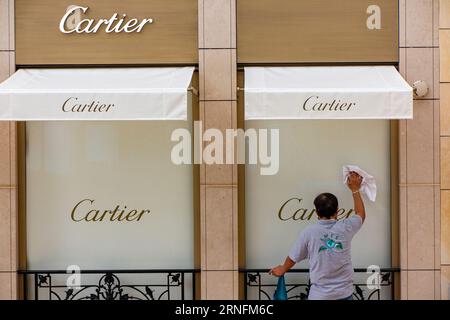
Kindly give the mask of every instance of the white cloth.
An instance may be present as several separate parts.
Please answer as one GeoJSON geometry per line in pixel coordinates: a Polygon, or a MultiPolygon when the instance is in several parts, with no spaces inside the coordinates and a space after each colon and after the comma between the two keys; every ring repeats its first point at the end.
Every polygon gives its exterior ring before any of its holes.
{"type": "Polygon", "coordinates": [[[353,165],[346,165],[344,166],[343,167],[343,178],[344,184],[347,184],[348,177],[350,172],[353,171],[357,173],[363,178],[360,190],[360,192],[364,193],[370,201],[375,202],[377,190],[376,181],[374,177],[363,170],[357,166],[353,165]]]}

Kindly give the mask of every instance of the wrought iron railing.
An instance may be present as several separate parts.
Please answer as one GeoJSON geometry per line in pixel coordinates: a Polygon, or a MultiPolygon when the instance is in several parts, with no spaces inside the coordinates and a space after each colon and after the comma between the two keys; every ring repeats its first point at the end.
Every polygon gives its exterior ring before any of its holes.
{"type": "MultiPolygon", "coordinates": [[[[22,278],[24,299],[29,300],[163,300],[195,300],[196,294],[196,276],[201,271],[194,269],[173,269],[169,270],[80,270],[80,284],[67,281],[73,275],[65,270],[24,270],[19,272],[22,278]]],[[[371,274],[367,273],[366,269],[355,269],[355,278],[353,298],[357,300],[391,300],[395,298],[396,284],[400,270],[396,268],[385,268],[380,270],[378,286],[368,288],[366,281],[371,274]]],[[[268,269],[240,269],[245,281],[244,290],[244,300],[271,300],[276,286],[276,278],[268,274],[268,269]]],[[[307,300],[310,286],[307,269],[293,269],[285,275],[288,299],[307,300]]]]}
{"type": "MultiPolygon", "coordinates": [[[[396,268],[381,268],[379,273],[378,280],[374,286],[367,286],[367,278],[374,274],[368,273],[366,269],[354,269],[355,276],[353,300],[394,300],[396,290],[395,286],[400,269],[396,268]]],[[[271,300],[276,287],[277,278],[268,274],[268,269],[241,269],[240,271],[244,276],[245,281],[244,290],[244,300],[271,300]]],[[[307,300],[310,286],[308,269],[291,269],[285,276],[287,293],[289,300],[307,300]]]]}
{"type": "Polygon", "coordinates": [[[19,271],[23,281],[24,300],[150,300],[195,300],[196,292],[196,275],[200,271],[193,269],[171,269],[169,270],[82,270],[77,274],[68,272],[64,270],[25,270],[19,271]],[[74,275],[79,277],[81,283],[74,282],[74,275]]]}

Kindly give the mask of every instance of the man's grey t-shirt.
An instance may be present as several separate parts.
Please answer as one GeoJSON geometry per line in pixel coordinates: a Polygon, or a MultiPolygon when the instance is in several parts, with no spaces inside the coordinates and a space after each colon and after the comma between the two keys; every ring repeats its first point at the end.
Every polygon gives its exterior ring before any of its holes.
{"type": "Polygon", "coordinates": [[[305,228],[293,246],[289,253],[289,257],[295,262],[299,262],[307,258],[309,259],[311,286],[308,299],[312,300],[333,300],[346,298],[352,295],[353,291],[353,267],[351,259],[351,241],[353,237],[362,225],[362,217],[355,215],[351,217],[340,221],[334,220],[320,220],[316,223],[305,228]]]}

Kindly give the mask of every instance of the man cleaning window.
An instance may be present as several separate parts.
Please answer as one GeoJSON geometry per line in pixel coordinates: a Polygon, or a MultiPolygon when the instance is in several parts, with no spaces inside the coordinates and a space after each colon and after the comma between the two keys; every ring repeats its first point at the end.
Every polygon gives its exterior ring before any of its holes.
{"type": "Polygon", "coordinates": [[[353,171],[348,173],[347,184],[353,195],[355,215],[337,222],[338,200],[332,193],[322,193],[315,198],[314,203],[319,221],[309,226],[302,232],[290,251],[283,265],[272,268],[269,273],[278,277],[282,276],[297,263],[305,259],[309,259],[311,287],[309,293],[308,300],[352,300],[353,286],[353,267],[351,259],[351,240],[361,227],[365,219],[365,210],[360,191],[363,178],[357,173],[353,171]]]}

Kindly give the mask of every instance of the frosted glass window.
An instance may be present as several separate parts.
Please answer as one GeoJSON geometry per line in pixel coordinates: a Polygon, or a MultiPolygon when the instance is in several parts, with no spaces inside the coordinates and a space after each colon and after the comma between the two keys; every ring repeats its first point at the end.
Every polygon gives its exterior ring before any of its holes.
{"type": "Polygon", "coordinates": [[[173,130],[181,127],[190,129],[192,121],[134,121],[100,122],[81,121],[77,122],[30,122],[26,124],[27,148],[26,162],[27,190],[27,253],[29,269],[64,269],[69,265],[77,265],[85,269],[113,269],[192,268],[194,255],[193,196],[193,182],[192,167],[188,165],[177,166],[170,161],[171,149],[174,143],[169,140],[173,130]]]}
{"type": "MultiPolygon", "coordinates": [[[[327,192],[333,193],[339,198],[341,218],[353,208],[352,194],[343,183],[342,166],[348,164],[358,165],[376,178],[378,190],[376,203],[372,203],[365,198],[367,217],[363,227],[352,242],[353,263],[355,267],[366,267],[373,264],[382,267],[391,267],[391,218],[390,187],[390,128],[389,121],[381,120],[276,120],[265,121],[255,120],[246,122],[246,128],[278,128],[280,132],[280,167],[277,175],[269,176],[262,176],[257,165],[247,165],[245,178],[246,190],[246,260],[247,268],[267,268],[282,263],[287,255],[289,249],[301,231],[309,224],[317,221],[316,215],[312,213],[314,197],[320,193],[327,192]]],[[[304,262],[296,267],[306,268],[308,263],[304,262]]]]}

